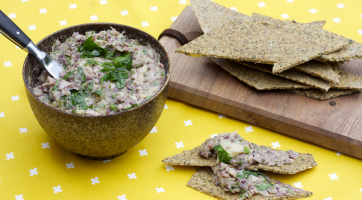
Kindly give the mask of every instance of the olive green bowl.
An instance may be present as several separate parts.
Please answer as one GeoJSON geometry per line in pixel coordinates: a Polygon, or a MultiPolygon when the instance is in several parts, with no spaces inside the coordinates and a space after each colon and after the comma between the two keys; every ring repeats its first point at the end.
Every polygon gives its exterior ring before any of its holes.
{"type": "Polygon", "coordinates": [[[161,56],[161,62],[164,66],[165,70],[166,79],[165,83],[159,92],[145,103],[132,109],[120,113],[98,116],[86,116],[67,113],[49,106],[37,99],[34,94],[32,88],[39,83],[37,79],[44,69],[39,65],[34,57],[28,55],[25,60],[23,67],[23,78],[26,88],[27,95],[30,105],[37,120],[48,135],[62,147],[76,154],[89,159],[110,159],[121,155],[137,144],[148,135],[158,120],[164,108],[167,96],[170,77],[170,62],[166,51],[160,43],[152,36],[138,29],[123,25],[110,23],[92,23],[78,25],[63,29],[52,34],[43,39],[37,44],[38,48],[46,52],[51,52],[53,42],[59,39],[62,43],[75,32],[84,33],[93,30],[97,32],[108,29],[113,26],[118,32],[123,32],[129,39],[138,39],[141,45],[149,45],[157,51],[161,56]]]}

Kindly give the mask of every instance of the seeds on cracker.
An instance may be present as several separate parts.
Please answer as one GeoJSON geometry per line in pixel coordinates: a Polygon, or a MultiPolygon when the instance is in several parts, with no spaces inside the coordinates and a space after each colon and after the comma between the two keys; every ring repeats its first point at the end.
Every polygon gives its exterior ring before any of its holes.
{"type": "Polygon", "coordinates": [[[323,55],[317,58],[317,60],[324,61],[348,61],[352,59],[361,58],[362,58],[362,44],[355,41],[352,42],[352,43],[339,50],[329,54],[323,55]]]}
{"type": "Polygon", "coordinates": [[[213,58],[209,58],[212,60],[222,68],[237,78],[241,81],[254,88],[258,90],[286,89],[309,89],[312,87],[301,84],[270,74],[254,69],[247,67],[235,62],[233,62],[227,59],[213,58]]]}
{"type": "MultiPolygon", "coordinates": [[[[213,170],[208,167],[199,167],[194,175],[192,175],[191,179],[188,181],[187,186],[208,195],[219,199],[228,200],[239,200],[241,193],[233,193],[226,191],[221,187],[215,184],[213,178],[213,170]]],[[[314,193],[307,191],[301,190],[297,190],[293,191],[289,189],[287,195],[281,196],[276,196],[275,194],[271,194],[268,196],[264,196],[259,194],[253,195],[251,199],[256,200],[266,200],[289,199],[294,199],[305,198],[310,196],[314,193]]],[[[282,187],[293,187],[291,186],[280,182],[274,179],[269,178],[269,182],[273,184],[277,184],[278,182],[284,186],[282,187]]]]}
{"type": "Polygon", "coordinates": [[[298,94],[303,95],[307,97],[319,100],[326,100],[341,96],[346,95],[352,94],[360,92],[361,91],[356,90],[344,89],[331,89],[327,92],[323,92],[319,90],[312,89],[302,90],[296,89],[294,90],[287,90],[289,91],[298,94]]]}
{"type": "Polygon", "coordinates": [[[168,164],[177,165],[200,166],[213,166],[221,162],[230,164],[239,169],[244,169],[257,171],[261,169],[267,171],[284,174],[294,174],[311,168],[317,166],[312,155],[308,154],[297,153],[291,150],[287,151],[275,150],[265,146],[260,146],[242,139],[237,133],[222,133],[212,139],[208,139],[199,147],[192,150],[186,151],[163,160],[164,163],[168,164]]]}
{"type": "Polygon", "coordinates": [[[209,32],[213,29],[217,27],[221,27],[224,24],[232,19],[237,17],[245,20],[249,20],[253,19],[249,16],[242,14],[218,4],[215,3],[208,0],[207,1],[203,0],[191,0],[191,3],[193,10],[204,33],[208,33],[209,32]]]}
{"type": "Polygon", "coordinates": [[[340,73],[340,77],[339,79],[340,83],[338,84],[334,84],[330,87],[333,89],[347,89],[358,90],[362,90],[362,77],[352,73],[346,72],[342,70],[340,73]]]}
{"type": "Polygon", "coordinates": [[[299,23],[293,20],[294,21],[284,20],[274,19],[274,18],[256,13],[254,13],[252,14],[253,20],[254,20],[260,23],[275,24],[273,25],[280,26],[291,26],[298,27],[298,26],[302,28],[320,29],[325,25],[326,21],[325,20],[310,22],[312,23],[299,23]]]}
{"type": "MultiPolygon", "coordinates": [[[[294,67],[293,69],[309,74],[313,76],[321,78],[324,80],[331,82],[335,84],[339,84],[339,71],[334,71],[330,65],[324,62],[320,62],[315,60],[310,60],[312,61],[309,61],[300,65],[294,67]]],[[[335,61],[333,64],[333,66],[335,62],[336,63],[335,61]]]]}
{"type": "Polygon", "coordinates": [[[274,64],[273,73],[278,73],[291,68],[297,65],[308,61],[321,55],[336,51],[349,44],[349,39],[343,37],[333,33],[320,29],[291,28],[283,26],[276,26],[272,24],[261,24],[257,22],[243,20],[238,18],[234,18],[229,22],[221,27],[215,28],[210,32],[200,37],[177,49],[176,52],[183,53],[190,55],[199,55],[211,57],[226,58],[236,60],[269,64],[274,64]]]}
{"type": "MultiPolygon", "coordinates": [[[[328,90],[332,84],[324,80],[305,73],[298,71],[293,68],[274,75],[276,75],[293,81],[319,89],[323,91],[328,91],[328,90]]],[[[260,70],[261,71],[272,74],[272,65],[262,64],[253,63],[249,62],[239,62],[242,64],[249,67],[260,70]]],[[[327,67],[329,67],[328,64],[327,67]]]]}

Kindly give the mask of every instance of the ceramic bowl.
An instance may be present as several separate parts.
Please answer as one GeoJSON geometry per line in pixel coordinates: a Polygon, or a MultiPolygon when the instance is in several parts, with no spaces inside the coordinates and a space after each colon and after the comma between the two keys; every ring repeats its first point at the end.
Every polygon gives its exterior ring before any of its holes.
{"type": "Polygon", "coordinates": [[[58,39],[63,42],[75,32],[79,32],[81,34],[93,30],[97,32],[108,29],[113,26],[118,32],[123,32],[129,39],[138,39],[142,45],[149,45],[157,51],[161,56],[161,62],[164,66],[167,78],[163,87],[157,94],[145,103],[132,109],[119,113],[100,116],[85,116],[67,113],[49,106],[37,99],[33,93],[32,89],[37,83],[37,78],[44,69],[39,65],[34,57],[28,55],[25,60],[23,67],[23,77],[29,102],[36,119],[48,135],[62,147],[76,154],[89,159],[110,159],[121,155],[137,144],[148,135],[158,120],[163,110],[167,96],[170,77],[170,62],[166,51],[160,43],[152,36],[138,29],[123,25],[110,23],[93,23],[78,25],[63,29],[52,34],[43,39],[37,45],[39,49],[49,53],[54,42],[58,39]]]}

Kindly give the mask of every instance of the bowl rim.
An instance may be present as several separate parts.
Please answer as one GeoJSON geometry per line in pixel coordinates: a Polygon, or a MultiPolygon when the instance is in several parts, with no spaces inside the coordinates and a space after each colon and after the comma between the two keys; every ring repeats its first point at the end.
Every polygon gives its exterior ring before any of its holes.
{"type": "Polygon", "coordinates": [[[64,28],[50,34],[38,42],[36,45],[37,46],[45,40],[54,35],[61,32],[81,26],[98,25],[116,26],[120,26],[135,30],[141,32],[141,33],[146,35],[157,42],[163,50],[167,59],[167,61],[169,65],[169,69],[167,75],[167,77],[161,89],[151,98],[144,103],[128,110],[115,113],[111,114],[101,115],[93,116],[95,115],[82,115],[70,113],[54,108],[46,104],[38,99],[29,88],[25,83],[25,67],[27,62],[30,55],[28,54],[25,59],[24,61],[22,73],[24,84],[29,93],[39,102],[44,105],[56,112],[63,114],[65,114],[76,117],[87,118],[102,118],[114,116],[119,115],[130,112],[137,109],[141,108],[153,100],[158,96],[165,90],[168,85],[170,81],[171,71],[171,63],[167,52],[163,45],[154,37],[148,33],[145,32],[139,29],[126,25],[114,23],[86,23],[84,24],[80,24],[64,28]]]}

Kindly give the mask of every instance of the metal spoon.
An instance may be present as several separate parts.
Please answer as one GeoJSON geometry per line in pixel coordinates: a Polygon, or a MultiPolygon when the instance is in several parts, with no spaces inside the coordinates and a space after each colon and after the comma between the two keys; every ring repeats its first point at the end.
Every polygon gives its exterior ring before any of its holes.
{"type": "Polygon", "coordinates": [[[40,50],[36,47],[36,46],[26,34],[11,20],[0,10],[0,32],[8,39],[14,43],[25,51],[34,56],[38,61],[54,78],[58,79],[59,77],[59,73],[63,70],[60,64],[57,62],[51,59],[51,58],[47,53],[40,50]]]}

